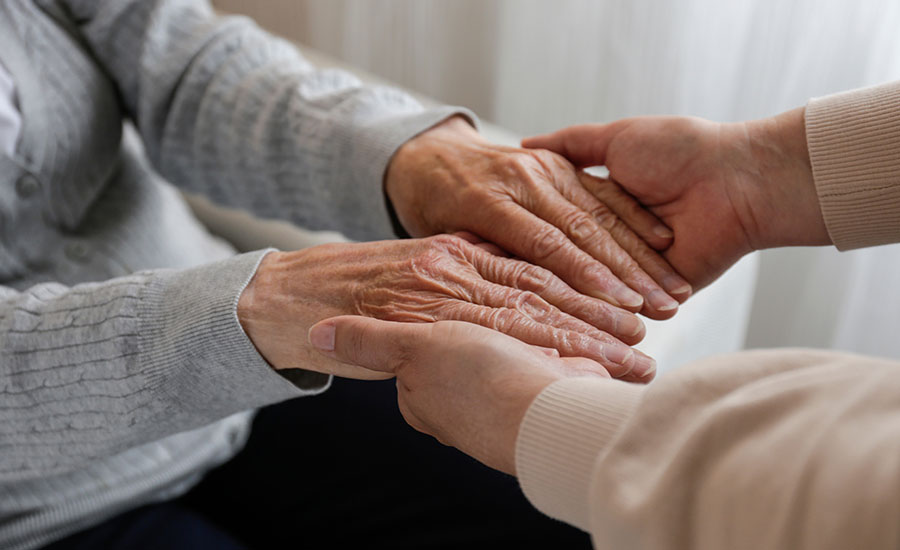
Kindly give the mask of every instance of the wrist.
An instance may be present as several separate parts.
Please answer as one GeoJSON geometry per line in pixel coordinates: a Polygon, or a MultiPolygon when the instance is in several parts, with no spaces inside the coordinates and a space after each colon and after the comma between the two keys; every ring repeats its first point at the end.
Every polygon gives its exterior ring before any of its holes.
{"type": "Polygon", "coordinates": [[[265,256],[258,266],[256,272],[239,297],[237,305],[237,316],[242,328],[261,356],[275,369],[288,367],[291,365],[283,365],[270,347],[269,342],[273,327],[278,323],[277,319],[272,318],[272,307],[273,291],[277,291],[278,286],[276,279],[277,266],[283,263],[286,256],[292,254],[284,252],[271,252],[265,256]]]}
{"type": "Polygon", "coordinates": [[[824,224],[808,151],[805,126],[805,108],[800,107],[773,117],[742,123],[745,135],[746,150],[749,156],[749,164],[744,172],[751,187],[748,216],[752,218],[745,226],[755,227],[754,246],[760,249],[783,246],[824,245],[831,242],[824,224]]]}
{"type": "Polygon", "coordinates": [[[385,174],[384,189],[387,200],[401,227],[413,237],[424,237],[433,233],[428,222],[422,215],[421,201],[427,200],[428,193],[422,184],[425,178],[431,177],[446,164],[442,160],[451,143],[471,143],[484,142],[483,136],[462,116],[456,115],[419,134],[402,145],[392,157],[385,174]]]}

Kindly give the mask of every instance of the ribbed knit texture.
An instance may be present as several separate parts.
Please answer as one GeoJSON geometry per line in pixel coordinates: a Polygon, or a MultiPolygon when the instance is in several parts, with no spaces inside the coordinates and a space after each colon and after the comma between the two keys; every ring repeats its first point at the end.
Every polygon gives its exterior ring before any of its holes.
{"type": "Polygon", "coordinates": [[[571,378],[557,381],[544,390],[530,407],[520,427],[516,451],[516,473],[525,494],[536,507],[546,514],[566,521],[584,530],[590,530],[590,514],[591,482],[598,457],[637,407],[645,386],[615,382],[607,379],[585,378],[571,378]]]}
{"type": "Polygon", "coordinates": [[[231,247],[208,234],[166,180],[231,206],[247,207],[259,216],[285,219],[312,228],[337,230],[361,240],[391,237],[391,224],[382,191],[382,177],[393,152],[406,140],[450,115],[469,112],[448,108],[426,110],[401,92],[365,87],[345,72],[313,70],[288,43],[270,37],[244,18],[220,19],[200,0],[10,0],[0,3],[0,59],[16,83],[24,125],[14,156],[0,155],[0,548],[34,548],[141,504],[183,493],[207,470],[234,455],[248,435],[249,409],[325,389],[329,377],[311,373],[296,387],[277,375],[255,350],[236,318],[236,302],[265,252],[234,256],[231,247]],[[122,124],[128,117],[136,124],[136,132],[122,124]]]}
{"type": "Polygon", "coordinates": [[[828,231],[835,245],[842,250],[900,242],[900,218],[895,210],[900,198],[900,81],[884,85],[811,100],[806,109],[807,139],[819,200],[828,231]]]}
{"type": "Polygon", "coordinates": [[[791,550],[896,549],[900,543],[900,492],[900,362],[834,352],[783,349],[750,351],[706,358],[668,373],[641,389],[617,379],[585,382],[574,379],[549,386],[527,412],[517,444],[517,467],[526,496],[542,511],[588,531],[596,549],[699,550],[791,550]]]}

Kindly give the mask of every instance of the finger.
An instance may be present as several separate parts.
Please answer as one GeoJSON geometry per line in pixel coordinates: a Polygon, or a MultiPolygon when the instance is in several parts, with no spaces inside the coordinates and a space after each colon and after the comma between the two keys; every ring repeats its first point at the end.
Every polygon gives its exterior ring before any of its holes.
{"type": "Polygon", "coordinates": [[[639,311],[643,304],[643,298],[615,276],[607,267],[576,246],[560,229],[515,202],[500,203],[492,218],[479,222],[494,227],[481,232],[499,236],[495,239],[498,245],[515,255],[550,270],[579,292],[630,310],[639,311]]]}
{"type": "MultiPolygon", "coordinates": [[[[620,343],[604,342],[582,333],[542,324],[515,309],[503,308],[495,308],[461,301],[441,311],[446,318],[473,323],[500,331],[529,344],[557,349],[562,357],[586,357],[601,363],[615,378],[631,374],[634,368],[647,368],[647,363],[635,361],[635,355],[631,348],[620,343]]],[[[635,375],[642,376],[648,373],[643,371],[635,375]]]]}
{"type": "MultiPolygon", "coordinates": [[[[655,318],[667,318],[674,314],[678,307],[678,302],[669,295],[614,238],[607,229],[622,222],[578,184],[566,186],[569,194],[576,202],[588,206],[588,210],[581,209],[555,189],[545,188],[536,191],[537,200],[533,206],[536,214],[561,229],[570,241],[608,267],[616,277],[644,297],[644,312],[655,318]]],[[[667,276],[678,277],[677,272],[666,263],[667,276]]]]}
{"type": "Polygon", "coordinates": [[[572,126],[555,132],[524,139],[521,143],[523,147],[548,149],[567,158],[575,165],[581,167],[597,165],[603,165],[606,160],[606,152],[612,138],[622,129],[624,121],[619,121],[608,124],[592,124],[572,126]]]}
{"type": "Polygon", "coordinates": [[[409,362],[418,346],[426,345],[433,324],[405,323],[377,320],[372,318],[357,316],[341,316],[320,321],[309,329],[308,338],[310,344],[320,352],[339,361],[363,367],[371,370],[394,374],[398,367],[409,362]]]}
{"type": "MultiPolygon", "coordinates": [[[[649,275],[671,296],[683,303],[692,293],[692,287],[667,261],[633,230],[632,226],[620,215],[612,209],[610,204],[593,196],[588,186],[584,184],[582,188],[566,186],[561,190],[561,194],[575,204],[589,212],[610,234],[614,239],[641,267],[649,275]]],[[[578,176],[583,184],[591,180],[605,181],[583,173],[578,176]]],[[[609,182],[611,189],[620,187],[614,182],[609,182]]],[[[638,205],[637,210],[647,212],[638,205]]]]}
{"type": "Polygon", "coordinates": [[[636,368],[630,373],[620,379],[631,382],[642,383],[648,383],[652,381],[658,372],[656,362],[653,358],[639,350],[633,349],[635,356],[636,368]]]}
{"type": "Polygon", "coordinates": [[[485,241],[473,233],[465,231],[454,232],[453,235],[458,237],[495,256],[508,257],[511,255],[510,254],[496,245],[492,243],[485,241]]]}
{"type": "Polygon", "coordinates": [[[603,331],[579,319],[567,314],[545,301],[536,293],[516,289],[486,281],[472,284],[470,298],[472,303],[499,309],[511,309],[519,312],[540,324],[554,327],[587,335],[600,341],[615,345],[621,343],[618,339],[603,331]]]}
{"type": "Polygon", "coordinates": [[[661,251],[671,246],[674,236],[672,230],[640,203],[617,183],[611,179],[599,178],[585,172],[579,172],[578,177],[583,187],[600,202],[605,205],[642,239],[654,249],[661,251]]]}
{"type": "Polygon", "coordinates": [[[653,318],[662,319],[671,317],[677,308],[677,302],[669,294],[678,293],[685,299],[690,295],[690,286],[659,254],[654,251],[629,228],[605,205],[588,192],[578,180],[566,171],[553,170],[553,166],[546,166],[547,160],[539,156],[538,161],[544,164],[548,173],[557,174],[556,187],[538,190],[544,199],[536,202],[536,213],[563,229],[572,241],[604,263],[623,281],[643,295],[645,299],[644,313],[653,318]],[[611,237],[617,246],[613,245],[607,237],[611,237]]]}
{"type": "Polygon", "coordinates": [[[500,285],[534,293],[563,312],[582,320],[600,330],[605,331],[624,342],[633,345],[642,340],[645,334],[645,327],[638,317],[627,311],[616,307],[602,300],[580,294],[573,289],[547,269],[522,261],[488,256],[476,252],[470,260],[475,268],[484,279],[500,285]]]}

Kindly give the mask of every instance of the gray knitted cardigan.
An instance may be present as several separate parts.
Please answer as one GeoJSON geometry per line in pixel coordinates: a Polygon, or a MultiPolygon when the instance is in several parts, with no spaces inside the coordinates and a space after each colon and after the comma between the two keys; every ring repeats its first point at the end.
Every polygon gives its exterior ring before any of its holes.
{"type": "Polygon", "coordinates": [[[312,373],[296,387],[277,375],[258,354],[236,320],[236,301],[265,251],[234,256],[231,247],[206,233],[168,182],[265,217],[286,219],[310,228],[338,230],[358,240],[392,236],[381,184],[389,158],[401,143],[460,109],[425,109],[398,90],[365,87],[344,72],[312,69],[289,44],[265,34],[244,18],[217,18],[204,2],[191,0],[5,0],[0,3],[0,58],[16,82],[24,127],[14,158],[0,156],[0,548],[34,548],[145,502],[168,498],[187,490],[208,469],[230,458],[245,441],[252,408],[324,390],[329,378],[312,373]],[[140,137],[122,127],[131,120],[140,137]]]}

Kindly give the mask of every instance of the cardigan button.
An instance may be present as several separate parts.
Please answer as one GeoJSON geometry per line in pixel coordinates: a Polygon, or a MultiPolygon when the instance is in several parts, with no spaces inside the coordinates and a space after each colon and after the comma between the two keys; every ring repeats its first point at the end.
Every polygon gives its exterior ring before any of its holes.
{"type": "Polygon", "coordinates": [[[29,174],[26,174],[17,181],[15,186],[16,192],[20,198],[26,199],[34,195],[38,192],[40,185],[36,178],[29,174]]]}

